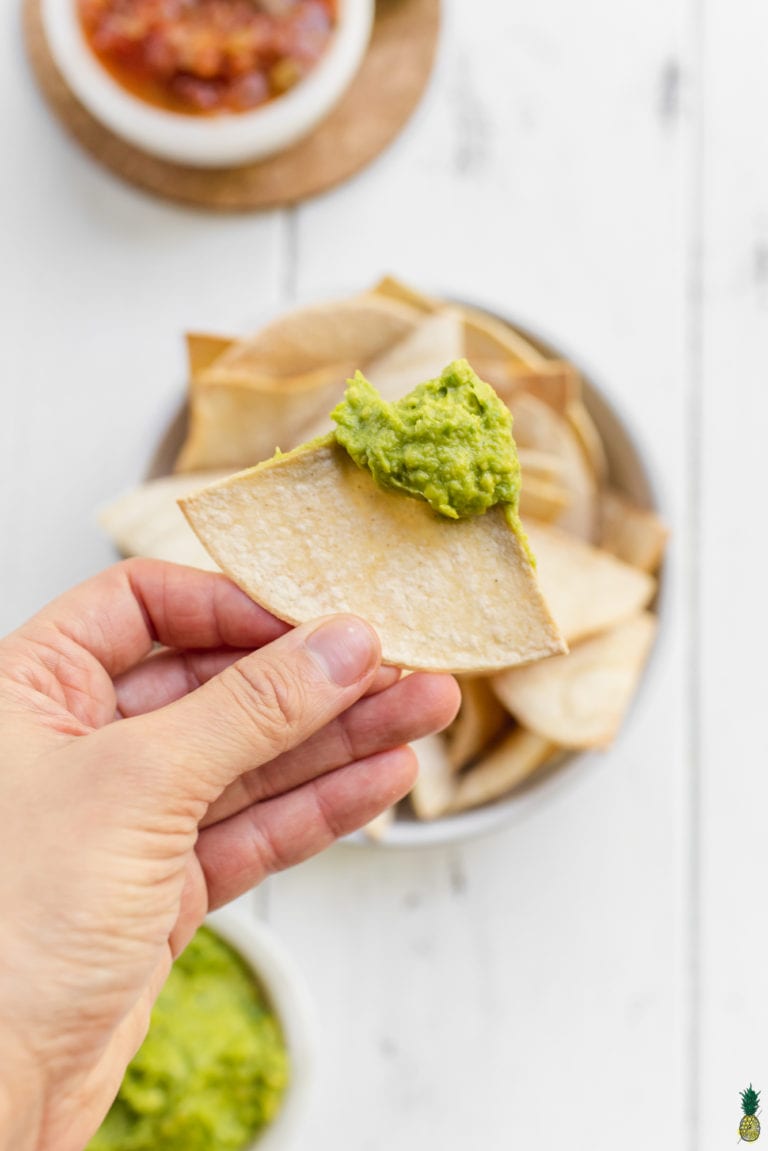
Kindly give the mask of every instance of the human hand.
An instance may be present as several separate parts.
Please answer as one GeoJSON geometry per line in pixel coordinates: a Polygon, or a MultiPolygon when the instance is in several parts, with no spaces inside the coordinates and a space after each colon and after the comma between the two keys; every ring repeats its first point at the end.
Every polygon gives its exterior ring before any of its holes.
{"type": "Polygon", "coordinates": [[[301,861],[361,825],[409,791],[416,773],[414,754],[403,744],[447,725],[458,707],[458,691],[451,677],[417,674],[400,679],[397,671],[381,667],[378,641],[366,623],[341,615],[290,630],[254,604],[224,577],[151,561],[136,560],[117,565],[54,602],[0,644],[0,918],[0,1144],[7,1151],[81,1151],[109,1108],[127,1064],[145,1036],[151,1008],[177,953],[186,945],[209,909],[237,896],[274,871],[301,861]]]}

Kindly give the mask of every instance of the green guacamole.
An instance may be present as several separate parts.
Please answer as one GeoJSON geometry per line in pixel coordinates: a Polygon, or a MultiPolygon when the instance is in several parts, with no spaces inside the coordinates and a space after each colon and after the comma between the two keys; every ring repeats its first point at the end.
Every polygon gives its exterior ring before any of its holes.
{"type": "Polygon", "coordinates": [[[519,462],[512,434],[512,415],[491,387],[477,376],[466,360],[457,360],[444,369],[440,377],[418,385],[410,394],[393,404],[385,401],[359,371],[349,383],[343,400],[331,414],[337,425],[336,438],[360,467],[368,470],[381,487],[426,500],[438,514],[455,519],[481,514],[496,504],[503,504],[511,527],[519,531],[518,507],[521,479],[519,462]]]}
{"type": "Polygon", "coordinates": [[[207,928],[202,928],[176,962],[155,1006],[147,1039],[128,1068],[119,1093],[105,1120],[86,1151],[240,1151],[275,1116],[288,1080],[288,1058],[277,1019],[266,1004],[250,970],[227,944],[207,928]]]}

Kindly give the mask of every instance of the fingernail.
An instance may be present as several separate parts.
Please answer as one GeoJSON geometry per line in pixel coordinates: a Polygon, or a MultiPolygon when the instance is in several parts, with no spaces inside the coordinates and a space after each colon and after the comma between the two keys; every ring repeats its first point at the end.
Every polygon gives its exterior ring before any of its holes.
{"type": "Polygon", "coordinates": [[[324,622],[310,634],[306,641],[307,648],[328,679],[340,686],[350,686],[359,681],[374,665],[378,654],[374,634],[364,622],[351,617],[324,622]]]}

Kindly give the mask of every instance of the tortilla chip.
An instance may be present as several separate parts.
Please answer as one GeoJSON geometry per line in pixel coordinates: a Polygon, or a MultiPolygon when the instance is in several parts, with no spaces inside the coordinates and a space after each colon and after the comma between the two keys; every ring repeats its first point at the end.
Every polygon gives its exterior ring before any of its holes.
{"type": "Polygon", "coordinates": [[[193,382],[204,372],[213,366],[216,360],[220,357],[236,342],[231,338],[198,333],[187,333],[186,338],[189,380],[193,382]]]}
{"type": "Polygon", "coordinates": [[[451,522],[435,514],[425,501],[381,490],[367,471],[360,470],[331,436],[289,456],[277,457],[181,501],[182,510],[215,560],[248,595],[285,621],[297,623],[335,612],[353,612],[369,620],[380,635],[384,662],[402,667],[426,670],[480,672],[511,666],[564,650],[563,641],[551,617],[521,543],[498,506],[483,515],[451,522]]]}
{"type": "Polygon", "coordinates": [[[447,758],[445,744],[439,736],[431,735],[415,741],[411,745],[419,761],[419,774],[409,796],[410,802],[417,817],[422,820],[431,820],[440,817],[450,808],[455,790],[455,776],[447,758]]]}
{"type": "Polygon", "coordinates": [[[560,461],[554,453],[523,447],[518,444],[517,449],[522,472],[524,478],[532,476],[540,480],[555,483],[560,483],[562,479],[562,471],[560,461]]]}
{"type": "Polygon", "coordinates": [[[578,439],[567,421],[546,404],[527,393],[519,393],[512,397],[509,404],[513,417],[513,433],[516,443],[521,447],[555,455],[560,463],[562,485],[570,494],[570,504],[556,520],[558,526],[587,542],[595,542],[598,534],[597,482],[578,439]]]}
{"type": "Polygon", "coordinates": [[[459,305],[464,321],[465,347],[465,356],[471,363],[494,359],[504,361],[509,361],[524,368],[546,368],[547,357],[528,340],[507,324],[486,313],[465,305],[459,305]]]}
{"type": "Polygon", "coordinates": [[[520,512],[523,517],[531,517],[544,522],[550,522],[561,518],[563,513],[570,503],[570,495],[566,488],[559,484],[538,479],[528,475],[524,475],[520,495],[520,512]]]}
{"type": "Polygon", "coordinates": [[[216,565],[195,535],[178,506],[179,499],[214,481],[223,478],[229,473],[223,472],[213,473],[208,472],[166,477],[148,482],[120,497],[99,512],[99,521],[118,549],[124,556],[140,556],[170,561],[208,570],[218,570],[216,565]]]}
{"type": "Polygon", "coordinates": [[[366,293],[352,298],[295,311],[277,319],[248,339],[233,341],[201,370],[197,367],[216,349],[197,340],[194,345],[194,369],[190,381],[188,434],[176,464],[176,471],[192,471],[218,467],[244,468],[271,456],[276,447],[287,450],[307,439],[306,433],[341,397],[347,377],[414,331],[421,318],[419,311],[396,301],[366,293]]]}
{"type": "Polygon", "coordinates": [[[519,726],[513,730],[482,759],[457,779],[450,809],[454,813],[497,800],[525,782],[538,770],[558,754],[560,749],[550,741],[519,726]]]}
{"type": "Polygon", "coordinates": [[[601,547],[624,561],[646,572],[655,573],[660,566],[668,536],[668,528],[654,512],[636,507],[617,491],[610,489],[602,494],[600,503],[601,547]]]}
{"type": "Polygon", "coordinates": [[[271,456],[277,447],[288,451],[308,438],[310,427],[330,410],[343,394],[346,381],[354,369],[351,363],[325,365],[301,376],[287,377],[279,381],[273,378],[226,378],[218,359],[213,368],[201,373],[193,384],[190,396],[188,434],[175,465],[176,472],[198,471],[215,468],[228,468],[230,472],[259,462],[271,456]]]}
{"type": "Polygon", "coordinates": [[[491,688],[489,679],[485,677],[460,676],[459,681],[461,692],[461,705],[457,716],[444,734],[447,744],[448,761],[453,771],[459,771],[478,757],[483,750],[499,735],[508,721],[507,713],[491,688]]]}
{"type": "Polygon", "coordinates": [[[616,625],[646,607],[652,601],[656,588],[656,582],[650,575],[622,562],[607,552],[590,546],[549,525],[529,521],[525,525],[532,550],[536,557],[538,578],[545,597],[569,645],[616,625]]]}
{"type": "Polygon", "coordinates": [[[615,738],[636,689],[656,632],[656,617],[644,612],[595,637],[573,647],[570,653],[526,668],[512,669],[493,677],[493,687],[502,702],[516,719],[543,738],[568,748],[580,749],[606,746],[615,738]]]}
{"type": "MultiPolygon", "coordinates": [[[[445,365],[463,356],[462,323],[457,313],[446,310],[424,318],[412,332],[382,356],[375,359],[366,366],[365,375],[376,387],[382,398],[389,402],[395,401],[406,395],[421,382],[439,376],[445,365]]],[[[302,439],[307,440],[326,433],[334,427],[329,412],[336,400],[342,400],[343,388],[316,420],[303,431],[302,439]]]]}
{"type": "Polygon", "coordinates": [[[374,842],[379,843],[384,840],[395,821],[396,817],[395,807],[387,808],[367,823],[362,829],[365,835],[374,842]]]}
{"type": "Polygon", "coordinates": [[[288,313],[269,324],[250,338],[238,341],[215,362],[216,371],[226,374],[293,378],[310,373],[325,365],[343,362],[362,368],[374,357],[381,354],[412,332],[421,318],[419,312],[410,306],[368,292],[351,298],[317,305],[288,313]]]}
{"type": "Polygon", "coordinates": [[[425,313],[440,311],[443,305],[438,301],[412,288],[393,277],[386,275],[372,289],[373,294],[391,299],[407,305],[425,313]]]}
{"type": "Polygon", "coordinates": [[[579,397],[581,390],[580,377],[572,365],[558,360],[545,361],[536,367],[523,366],[517,361],[475,358],[472,366],[479,376],[492,384],[500,396],[510,405],[515,395],[523,391],[547,404],[560,414],[564,416],[570,403],[579,397]]]}
{"type": "Polygon", "coordinates": [[[579,400],[573,400],[567,405],[566,417],[580,444],[599,486],[603,486],[607,480],[609,469],[607,457],[601,436],[586,406],[579,400]]]}
{"type": "Polygon", "coordinates": [[[366,367],[365,374],[377,388],[382,397],[389,402],[400,399],[423,381],[438,377],[446,365],[464,356],[463,329],[461,318],[455,310],[444,310],[426,318],[407,336],[386,353],[371,361],[366,367]]]}

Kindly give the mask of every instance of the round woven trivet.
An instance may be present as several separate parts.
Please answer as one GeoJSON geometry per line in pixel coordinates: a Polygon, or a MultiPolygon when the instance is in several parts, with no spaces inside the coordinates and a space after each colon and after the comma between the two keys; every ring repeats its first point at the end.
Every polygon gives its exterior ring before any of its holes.
{"type": "Polygon", "coordinates": [[[440,0],[378,0],[371,44],[358,73],[339,105],[309,137],[277,156],[241,167],[211,170],[197,169],[156,159],[121,140],[92,117],[67,87],[51,56],[42,25],[39,0],[24,0],[24,29],[29,57],[41,90],[58,117],[83,146],[103,164],[128,181],[165,198],[222,211],[267,208],[295,203],[317,194],[351,177],[377,156],[399,133],[421,98],[433,64],[439,28],[440,0]]]}

